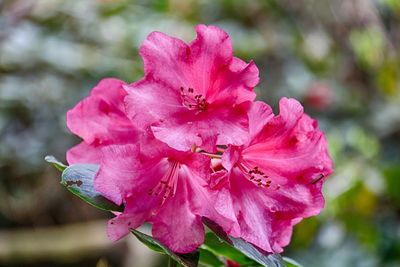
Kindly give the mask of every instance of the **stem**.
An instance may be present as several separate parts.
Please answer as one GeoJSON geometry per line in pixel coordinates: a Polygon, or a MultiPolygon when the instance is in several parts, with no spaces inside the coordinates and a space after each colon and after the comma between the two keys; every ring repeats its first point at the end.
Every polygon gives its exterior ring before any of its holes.
{"type": "Polygon", "coordinates": [[[169,267],[178,267],[178,263],[171,257],[169,257],[168,266],[169,267]]]}
{"type": "Polygon", "coordinates": [[[222,158],[222,155],[218,154],[214,154],[206,152],[202,152],[204,151],[200,152],[202,154],[207,156],[211,158],[215,158],[220,159],[222,158]]]}

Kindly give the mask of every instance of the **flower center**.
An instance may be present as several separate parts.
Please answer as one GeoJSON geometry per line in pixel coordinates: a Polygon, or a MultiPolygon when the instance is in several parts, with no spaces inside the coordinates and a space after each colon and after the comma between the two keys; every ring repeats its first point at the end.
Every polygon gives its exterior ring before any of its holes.
{"type": "Polygon", "coordinates": [[[162,206],[168,197],[172,197],[175,195],[178,175],[179,173],[180,165],[178,162],[174,161],[169,161],[169,165],[167,171],[156,186],[148,191],[149,196],[150,195],[157,196],[162,196],[162,197],[160,204],[162,206]]]}
{"type": "Polygon", "coordinates": [[[185,89],[184,87],[180,87],[182,102],[182,104],[186,107],[191,110],[196,110],[200,112],[205,110],[207,107],[209,103],[206,101],[205,97],[201,94],[195,94],[194,90],[193,88],[189,88],[185,89]]]}
{"type": "MultiPolygon", "coordinates": [[[[245,177],[258,187],[266,188],[270,188],[271,186],[272,180],[257,166],[252,167],[249,163],[243,160],[241,160],[241,161],[237,163],[238,168],[241,170],[245,177]]],[[[282,186],[278,184],[275,188],[276,190],[280,188],[282,186]]]]}

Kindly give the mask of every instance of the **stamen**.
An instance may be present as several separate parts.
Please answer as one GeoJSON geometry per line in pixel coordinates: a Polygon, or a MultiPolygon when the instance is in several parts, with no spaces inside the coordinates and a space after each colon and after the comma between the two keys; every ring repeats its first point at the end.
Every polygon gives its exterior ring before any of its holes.
{"type": "Polygon", "coordinates": [[[310,182],[312,183],[310,184],[315,184],[316,183],[325,177],[324,174],[320,174],[310,182]]]}
{"type": "MultiPolygon", "coordinates": [[[[237,165],[238,167],[242,172],[245,176],[247,178],[252,182],[259,187],[266,188],[270,188],[272,181],[269,177],[269,176],[265,174],[262,170],[260,170],[258,166],[252,167],[246,162],[242,160],[237,165]]],[[[278,185],[277,185],[276,189],[278,189],[282,186],[278,185]]]]}
{"type": "Polygon", "coordinates": [[[171,161],[167,171],[158,184],[152,189],[151,188],[148,192],[148,196],[149,195],[157,196],[162,195],[160,205],[163,205],[166,200],[168,197],[172,197],[175,195],[176,189],[177,180],[180,166],[178,162],[174,161],[174,162],[171,161]]]}
{"type": "Polygon", "coordinates": [[[180,87],[182,101],[183,105],[192,110],[197,110],[200,112],[205,110],[208,105],[208,103],[205,98],[202,94],[198,94],[193,96],[194,92],[194,88],[188,88],[186,91],[184,87],[180,87]]]}

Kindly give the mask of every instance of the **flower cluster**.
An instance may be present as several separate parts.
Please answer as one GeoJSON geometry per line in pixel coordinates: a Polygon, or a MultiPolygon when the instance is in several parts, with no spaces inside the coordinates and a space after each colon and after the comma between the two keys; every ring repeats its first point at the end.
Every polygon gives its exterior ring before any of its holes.
{"type": "Polygon", "coordinates": [[[141,45],[140,52],[144,62],[144,77],[139,81],[129,84],[116,79],[104,79],[92,90],[91,94],[67,113],[67,125],[72,132],[82,138],[83,142],[67,151],[68,163],[95,163],[101,165],[94,182],[96,190],[118,205],[124,204],[124,211],[109,221],[108,234],[112,240],[117,240],[127,234],[131,228],[137,228],[145,222],[152,223],[152,235],[175,252],[186,253],[195,250],[204,240],[203,216],[221,226],[228,235],[241,238],[268,252],[278,253],[289,243],[293,226],[304,218],[318,214],[325,204],[321,191],[322,183],[332,171],[332,164],[327,151],[326,139],[318,127],[317,122],[304,113],[301,104],[294,99],[282,98],[279,104],[279,114],[275,115],[266,103],[256,101],[253,89],[259,82],[258,68],[253,62],[247,63],[233,56],[231,41],[227,33],[215,26],[198,25],[196,29],[197,37],[189,44],[159,32],[152,32],[141,45]]]}

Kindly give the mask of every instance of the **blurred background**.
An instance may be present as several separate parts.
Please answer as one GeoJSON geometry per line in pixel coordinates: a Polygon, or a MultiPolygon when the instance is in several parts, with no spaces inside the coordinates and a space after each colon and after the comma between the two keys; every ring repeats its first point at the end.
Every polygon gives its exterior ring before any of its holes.
{"type": "Polygon", "coordinates": [[[93,208],[68,192],[59,183],[59,172],[42,160],[48,153],[65,162],[65,151],[80,141],[65,128],[65,112],[88,94],[91,88],[103,77],[115,77],[131,82],[141,78],[143,71],[138,49],[145,36],[154,29],[191,41],[194,37],[194,25],[201,23],[220,25],[231,35],[236,55],[247,60],[254,59],[260,70],[261,82],[257,89],[258,97],[276,108],[280,96],[295,97],[302,101],[307,112],[318,119],[329,140],[330,151],[335,163],[335,172],[325,184],[326,208],[320,216],[305,220],[296,227],[292,242],[284,254],[295,259],[306,267],[347,267],[400,266],[400,0],[161,0],[84,0],[74,1],[52,0],[0,0],[0,266],[129,266],[136,267],[165,266],[165,259],[149,251],[131,236],[113,245],[105,236],[105,222],[110,215],[93,208]]]}

